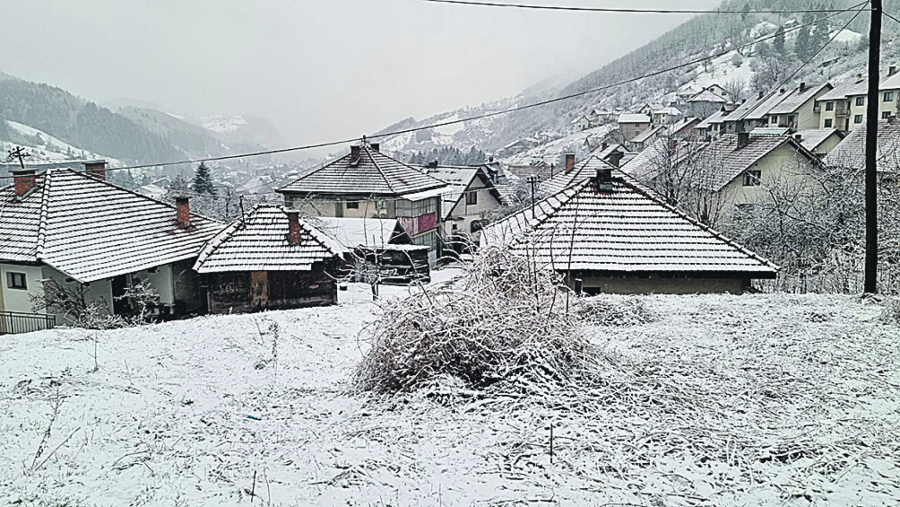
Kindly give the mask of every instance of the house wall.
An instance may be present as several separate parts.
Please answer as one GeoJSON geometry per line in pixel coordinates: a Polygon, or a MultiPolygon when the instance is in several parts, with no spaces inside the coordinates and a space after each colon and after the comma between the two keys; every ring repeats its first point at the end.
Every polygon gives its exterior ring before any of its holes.
{"type": "Polygon", "coordinates": [[[6,311],[32,313],[32,305],[29,295],[34,295],[39,294],[39,290],[41,286],[39,282],[43,277],[41,266],[22,265],[14,264],[0,264],[0,284],[2,288],[0,296],[0,311],[6,311]],[[26,274],[26,281],[27,289],[14,289],[9,287],[8,273],[10,272],[26,274]]]}
{"type": "MultiPolygon", "coordinates": [[[[311,271],[247,271],[214,273],[209,275],[208,306],[211,314],[244,313],[271,310],[288,309],[336,304],[337,300],[337,285],[334,279],[326,274],[326,264],[317,262],[311,271]]],[[[336,271],[336,265],[330,268],[336,271]]]]}
{"type": "Polygon", "coordinates": [[[815,184],[815,180],[809,173],[814,170],[812,163],[793,148],[786,144],[781,146],[752,166],[747,170],[759,170],[761,184],[754,186],[743,186],[743,175],[739,175],[721,190],[723,206],[723,211],[725,215],[732,213],[737,206],[759,202],[767,197],[767,186],[777,185],[782,186],[790,185],[795,186],[799,185],[811,187],[815,184]]]}
{"type": "Polygon", "coordinates": [[[815,154],[823,157],[829,153],[839,144],[842,139],[839,135],[835,135],[833,134],[820,144],[814,151],[815,154]]]}
{"type": "MultiPolygon", "coordinates": [[[[85,296],[88,305],[97,304],[109,314],[113,314],[113,295],[111,279],[104,279],[84,284],[86,289],[85,296]]],[[[66,281],[68,276],[49,266],[41,266],[42,278],[51,278],[59,284],[72,288],[77,287],[80,282],[74,281],[66,281]]],[[[68,316],[61,314],[56,314],[57,324],[72,324],[73,320],[68,316]]]]}
{"type": "Polygon", "coordinates": [[[477,193],[477,205],[467,205],[465,195],[455,204],[449,216],[451,218],[457,218],[457,220],[448,220],[444,222],[444,237],[449,238],[455,235],[470,234],[473,241],[478,242],[481,234],[480,230],[475,233],[471,233],[471,225],[473,221],[481,220],[482,214],[499,208],[501,204],[494,196],[480,178],[476,178],[467,189],[465,193],[477,193]],[[457,226],[454,231],[453,225],[457,226]]]}
{"type": "Polygon", "coordinates": [[[630,141],[636,137],[650,126],[650,123],[620,123],[619,125],[621,133],[625,141],[630,141]]]}
{"type": "Polygon", "coordinates": [[[736,278],[662,278],[614,277],[602,276],[583,276],[583,291],[589,294],[607,293],[614,294],[699,294],[719,293],[741,294],[749,284],[745,279],[736,278]]]}

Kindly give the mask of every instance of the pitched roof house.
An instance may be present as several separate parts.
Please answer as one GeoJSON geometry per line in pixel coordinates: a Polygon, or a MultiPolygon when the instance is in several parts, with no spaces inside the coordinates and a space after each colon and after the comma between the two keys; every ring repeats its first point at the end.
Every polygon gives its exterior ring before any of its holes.
{"type": "Polygon", "coordinates": [[[284,195],[286,204],[313,216],[323,216],[369,218],[398,218],[414,244],[428,246],[432,264],[436,261],[439,248],[439,223],[442,194],[448,190],[446,182],[382,153],[377,143],[365,144],[351,147],[350,153],[336,159],[317,170],[311,172],[277,190],[284,195]]]}
{"type": "MultiPolygon", "coordinates": [[[[849,170],[861,170],[865,167],[866,137],[867,126],[863,124],[848,134],[824,159],[824,163],[829,166],[845,168],[849,170]]],[[[896,173],[900,167],[900,121],[878,120],[878,146],[876,162],[877,172],[884,174],[896,173]]]]}
{"type": "Polygon", "coordinates": [[[441,219],[443,226],[443,237],[446,242],[453,242],[454,247],[459,248],[463,246],[459,241],[479,243],[480,233],[485,216],[501,207],[503,198],[493,181],[485,166],[440,166],[427,172],[449,184],[442,196],[441,219]]]}
{"type": "Polygon", "coordinates": [[[575,289],[582,280],[585,292],[637,293],[743,292],[754,278],[773,278],[778,267],[667,205],[617,170],[601,169],[594,177],[586,178],[537,203],[534,210],[526,209],[490,225],[485,231],[485,244],[508,249],[534,260],[539,265],[563,273],[567,284],[575,289]]]}
{"type": "Polygon", "coordinates": [[[623,113],[618,118],[618,123],[622,136],[625,141],[630,141],[651,125],[651,118],[647,114],[633,113],[623,113]]]}
{"type": "Polygon", "coordinates": [[[0,268],[3,278],[14,277],[22,281],[15,289],[4,282],[0,302],[0,310],[24,312],[32,311],[27,295],[40,293],[39,280],[51,278],[62,284],[80,284],[87,288],[88,299],[105,307],[110,314],[127,312],[128,301],[116,301],[126,288],[139,279],[149,281],[159,293],[163,311],[174,313],[195,310],[199,305],[197,287],[188,268],[205,243],[222,228],[214,221],[190,212],[188,199],[180,199],[174,206],[106,182],[103,166],[88,173],[65,168],[49,169],[36,175],[34,169],[14,172],[14,184],[0,189],[0,268]]]}
{"type": "Polygon", "coordinates": [[[337,300],[337,286],[333,277],[337,273],[344,254],[348,252],[338,241],[299,218],[299,212],[288,210],[281,206],[259,204],[247,214],[235,220],[208,242],[200,253],[193,267],[197,272],[208,277],[208,306],[211,313],[247,312],[335,304],[337,300]]]}

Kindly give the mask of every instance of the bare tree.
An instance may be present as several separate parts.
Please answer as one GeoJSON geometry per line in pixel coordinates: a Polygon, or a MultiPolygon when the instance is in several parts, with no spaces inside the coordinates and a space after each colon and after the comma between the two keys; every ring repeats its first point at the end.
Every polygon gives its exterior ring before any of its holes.
{"type": "Polygon", "coordinates": [[[747,80],[738,76],[735,76],[723,84],[722,86],[728,94],[732,102],[740,102],[744,95],[744,91],[747,87],[747,80]]]}

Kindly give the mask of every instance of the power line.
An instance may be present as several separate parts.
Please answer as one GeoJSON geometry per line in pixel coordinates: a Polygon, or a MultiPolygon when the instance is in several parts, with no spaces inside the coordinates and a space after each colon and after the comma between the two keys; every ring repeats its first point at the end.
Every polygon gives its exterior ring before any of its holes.
{"type": "MultiPolygon", "coordinates": [[[[368,139],[382,138],[478,120],[529,109],[588,95],[663,74],[724,56],[736,50],[741,50],[780,36],[777,32],[737,47],[649,73],[638,77],[626,79],[615,83],[507,109],[464,118],[368,136],[368,139]]],[[[343,145],[360,141],[361,137],[342,140],[278,149],[214,157],[190,159],[168,162],[149,163],[115,168],[107,168],[106,171],[128,170],[219,161],[299,151],[324,147],[343,145]]],[[[857,10],[857,15],[868,2],[867,0],[846,9],[830,13],[808,23],[795,25],[786,29],[781,33],[786,34],[817,23],[840,14],[857,10]]],[[[4,180],[10,176],[2,176],[4,180]]]]}
{"type": "Polygon", "coordinates": [[[882,14],[887,17],[898,23],[900,23],[900,19],[897,18],[890,14],[886,12],[882,11],[882,14]]]}
{"type": "Polygon", "coordinates": [[[458,5],[528,9],[585,12],[622,13],[663,14],[785,14],[808,13],[831,13],[844,12],[844,10],[836,9],[775,10],[760,10],[746,11],[724,10],[696,10],[662,9],[613,8],[568,6],[560,6],[494,2],[470,0],[419,0],[425,2],[458,5]]]}

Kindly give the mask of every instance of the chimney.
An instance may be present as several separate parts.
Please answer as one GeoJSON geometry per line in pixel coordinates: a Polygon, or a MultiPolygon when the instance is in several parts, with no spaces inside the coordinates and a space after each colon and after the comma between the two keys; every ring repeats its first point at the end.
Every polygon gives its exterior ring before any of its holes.
{"type": "Polygon", "coordinates": [[[612,170],[608,168],[600,168],[596,170],[596,181],[598,185],[598,190],[602,192],[612,192],[612,170]]]}
{"type": "Polygon", "coordinates": [[[624,154],[616,149],[607,157],[607,161],[615,167],[619,168],[621,159],[624,154]]]}
{"type": "Polygon", "coordinates": [[[893,76],[897,71],[897,67],[895,66],[890,66],[888,72],[888,76],[893,76]]]}
{"type": "Polygon", "coordinates": [[[783,94],[787,91],[786,90],[785,88],[781,88],[779,93],[782,94],[783,94]]]}
{"type": "Polygon", "coordinates": [[[739,132],[737,135],[737,148],[739,149],[749,144],[750,138],[750,134],[747,132],[739,132]]]}
{"type": "Polygon", "coordinates": [[[605,151],[608,146],[608,143],[606,142],[602,142],[601,145],[601,151],[605,151]]]}
{"type": "Polygon", "coordinates": [[[761,100],[763,98],[764,94],[764,92],[763,91],[759,91],[758,94],[758,100],[761,100]]]}
{"type": "Polygon", "coordinates": [[[863,75],[860,73],[859,72],[856,76],[856,83],[861,83],[863,80],[863,75]]]}
{"type": "Polygon", "coordinates": [[[23,197],[35,187],[36,183],[36,174],[34,169],[21,169],[12,171],[14,182],[15,195],[18,197],[23,197]]]}
{"type": "Polygon", "coordinates": [[[807,87],[805,82],[801,82],[799,86],[799,93],[802,93],[806,91],[807,87]]]}
{"type": "Polygon", "coordinates": [[[802,135],[798,133],[794,135],[794,138],[798,143],[802,141],[802,135]]]}
{"type": "Polygon", "coordinates": [[[375,151],[377,152],[380,151],[380,143],[370,143],[370,148],[375,151]]]}
{"type": "Polygon", "coordinates": [[[566,154],[565,157],[565,172],[566,174],[570,173],[573,168],[574,170],[575,162],[575,155],[573,154],[566,154]]]}
{"type": "Polygon", "coordinates": [[[360,157],[361,149],[359,145],[351,146],[350,165],[355,165],[359,163],[360,157]]]}
{"type": "Polygon", "coordinates": [[[88,175],[100,180],[106,181],[106,161],[101,160],[99,161],[92,161],[84,163],[85,170],[88,175]]]}
{"type": "Polygon", "coordinates": [[[179,226],[185,227],[190,226],[190,212],[189,197],[176,197],[176,221],[179,226]]]}
{"type": "Polygon", "coordinates": [[[288,211],[286,212],[288,219],[289,226],[288,237],[288,243],[291,245],[296,245],[300,244],[301,237],[300,233],[299,212],[295,211],[288,211]]]}

